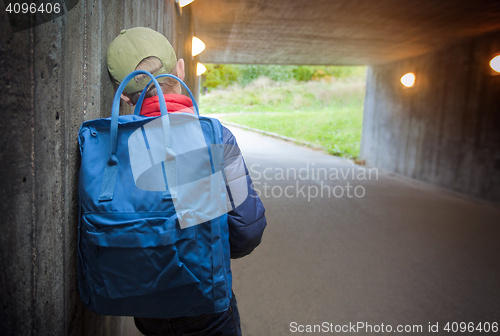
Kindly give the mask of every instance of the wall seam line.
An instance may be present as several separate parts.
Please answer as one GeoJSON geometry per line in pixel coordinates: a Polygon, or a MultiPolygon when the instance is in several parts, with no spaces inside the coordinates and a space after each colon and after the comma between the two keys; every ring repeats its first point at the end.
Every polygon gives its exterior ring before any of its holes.
{"type": "Polygon", "coordinates": [[[31,223],[32,234],[31,238],[32,248],[32,279],[31,283],[32,289],[31,318],[32,318],[31,333],[32,335],[36,335],[36,290],[36,277],[37,275],[36,268],[36,208],[35,204],[36,198],[36,185],[35,162],[35,118],[34,95],[35,86],[34,79],[34,27],[30,27],[30,98],[31,120],[31,125],[30,129],[31,135],[31,175],[32,179],[31,208],[31,223]]]}

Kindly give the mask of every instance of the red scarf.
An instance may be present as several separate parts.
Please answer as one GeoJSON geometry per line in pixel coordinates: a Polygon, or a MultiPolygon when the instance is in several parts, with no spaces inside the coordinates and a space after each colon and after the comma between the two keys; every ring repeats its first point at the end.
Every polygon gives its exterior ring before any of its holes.
{"type": "MultiPolygon", "coordinates": [[[[168,113],[176,113],[183,112],[190,113],[194,114],[192,107],[193,107],[192,101],[189,97],[179,94],[164,94],[164,97],[168,113]]],[[[152,96],[154,97],[145,98],[142,105],[140,114],[147,117],[161,116],[159,100],[159,96],[152,96]]]]}

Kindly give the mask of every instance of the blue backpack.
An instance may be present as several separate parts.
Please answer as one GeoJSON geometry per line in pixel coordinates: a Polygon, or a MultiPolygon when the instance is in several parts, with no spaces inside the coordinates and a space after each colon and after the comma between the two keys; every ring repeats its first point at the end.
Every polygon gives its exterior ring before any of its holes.
{"type": "Polygon", "coordinates": [[[89,310],[105,315],[168,318],[222,312],[229,307],[232,281],[226,203],[228,197],[225,186],[222,127],[218,120],[200,116],[195,100],[186,85],[173,75],[160,75],[177,79],[187,90],[193,102],[195,113],[167,113],[165,102],[160,98],[161,117],[143,117],[138,114],[148,86],[141,94],[134,115],[119,116],[120,95],[128,82],[140,73],[149,76],[156,87],[159,97],[163,95],[157,80],[148,72],[140,70],[131,73],[123,80],[114,97],[111,117],[87,121],[81,125],[78,138],[81,156],[79,182],[78,271],[78,282],[81,299],[89,310]]]}

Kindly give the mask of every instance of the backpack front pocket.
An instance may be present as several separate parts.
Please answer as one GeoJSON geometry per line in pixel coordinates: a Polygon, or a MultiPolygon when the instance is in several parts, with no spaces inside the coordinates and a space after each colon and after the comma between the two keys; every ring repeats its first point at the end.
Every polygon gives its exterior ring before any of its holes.
{"type": "Polygon", "coordinates": [[[196,232],[196,227],[185,229],[178,228],[175,213],[155,212],[133,213],[88,213],[83,216],[83,231],[95,252],[91,254],[88,266],[96,281],[100,286],[94,290],[100,295],[105,295],[113,299],[147,295],[174,289],[182,286],[193,285],[201,290],[201,272],[199,262],[199,251],[196,232]]]}

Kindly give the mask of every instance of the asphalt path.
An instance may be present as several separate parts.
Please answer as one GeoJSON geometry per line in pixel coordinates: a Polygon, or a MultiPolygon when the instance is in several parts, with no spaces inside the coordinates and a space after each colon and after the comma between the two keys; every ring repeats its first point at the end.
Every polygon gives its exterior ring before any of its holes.
{"type": "MultiPolygon", "coordinates": [[[[492,335],[497,333],[480,331],[452,333],[444,330],[447,322],[451,328],[460,328],[459,322],[473,322],[475,330],[480,322],[500,322],[500,208],[496,205],[476,200],[427,184],[354,165],[339,158],[280,140],[229,126],[236,137],[255,185],[266,208],[267,225],[261,245],[249,256],[232,262],[234,288],[241,316],[242,331],[245,336],[296,335],[317,324],[337,335],[445,335],[449,334],[472,335],[492,335]],[[429,332],[429,324],[438,327],[438,332],[429,332]],[[407,328],[407,332],[396,332],[399,325],[407,328]],[[343,328],[344,332],[335,333],[335,329],[343,328]],[[353,324],[361,329],[352,329],[353,324]]],[[[308,335],[322,334],[326,332],[304,333],[308,335]]]]}

